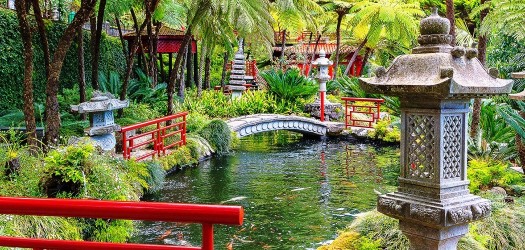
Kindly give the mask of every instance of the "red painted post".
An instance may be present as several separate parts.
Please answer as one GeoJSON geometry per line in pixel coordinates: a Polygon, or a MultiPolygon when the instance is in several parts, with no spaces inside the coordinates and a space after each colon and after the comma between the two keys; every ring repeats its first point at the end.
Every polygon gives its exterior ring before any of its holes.
{"type": "Polygon", "coordinates": [[[129,155],[127,153],[127,131],[123,130],[121,130],[122,136],[122,142],[123,158],[125,159],[129,159],[129,155]]]}
{"type": "Polygon", "coordinates": [[[320,121],[323,122],[324,122],[325,118],[324,120],[325,103],[325,93],[324,91],[320,91],[320,121]]]}
{"type": "Polygon", "coordinates": [[[213,250],[214,248],[213,228],[213,224],[202,224],[202,244],[201,248],[204,250],[213,250]]]}

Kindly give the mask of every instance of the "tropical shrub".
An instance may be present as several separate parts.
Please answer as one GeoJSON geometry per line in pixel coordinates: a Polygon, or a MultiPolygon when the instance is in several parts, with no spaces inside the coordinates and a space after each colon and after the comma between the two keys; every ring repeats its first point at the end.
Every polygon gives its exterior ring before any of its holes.
{"type": "Polygon", "coordinates": [[[261,77],[263,77],[267,84],[269,93],[273,95],[278,99],[284,100],[288,102],[295,102],[300,99],[307,99],[315,95],[318,91],[318,86],[314,80],[308,79],[301,75],[298,69],[290,69],[286,71],[278,70],[279,71],[272,70],[261,73],[261,77]]]}
{"type": "Polygon", "coordinates": [[[198,134],[203,138],[207,140],[216,152],[218,154],[223,154],[228,153],[231,147],[232,138],[231,136],[231,132],[228,126],[225,122],[221,120],[216,119],[213,120],[199,131],[198,130],[198,134]]]}
{"type": "Polygon", "coordinates": [[[185,146],[181,146],[171,151],[169,155],[164,156],[158,159],[160,164],[164,170],[169,171],[182,168],[184,166],[193,165],[198,163],[198,159],[192,157],[192,152],[189,147],[185,146]]]}
{"type": "Polygon", "coordinates": [[[386,119],[383,119],[378,121],[374,126],[374,130],[372,130],[368,133],[368,137],[378,140],[381,140],[387,142],[399,142],[401,137],[401,135],[399,127],[399,119],[398,117],[395,121],[390,118],[386,119]]]}
{"type": "Polygon", "coordinates": [[[523,184],[523,175],[509,168],[508,164],[489,158],[474,158],[469,161],[467,175],[470,182],[469,188],[471,192],[476,193],[480,191],[487,190],[495,186],[502,187],[508,190],[512,190],[511,185],[523,184]]]}

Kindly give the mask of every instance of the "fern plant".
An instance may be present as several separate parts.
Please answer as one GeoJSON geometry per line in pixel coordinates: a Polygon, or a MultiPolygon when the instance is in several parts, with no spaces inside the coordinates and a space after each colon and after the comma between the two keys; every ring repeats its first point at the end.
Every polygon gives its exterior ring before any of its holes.
{"type": "Polygon", "coordinates": [[[318,87],[316,83],[312,80],[308,79],[301,75],[297,69],[290,69],[286,71],[278,70],[279,71],[272,70],[261,73],[261,75],[268,84],[268,91],[277,98],[285,100],[291,102],[293,102],[300,98],[305,99],[311,97],[317,93],[318,87]]]}

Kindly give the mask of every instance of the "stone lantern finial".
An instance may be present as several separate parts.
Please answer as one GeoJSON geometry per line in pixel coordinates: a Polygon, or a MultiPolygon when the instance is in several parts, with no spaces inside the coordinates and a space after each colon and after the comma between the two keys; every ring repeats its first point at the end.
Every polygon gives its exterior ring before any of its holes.
{"type": "Polygon", "coordinates": [[[446,18],[440,17],[438,14],[437,9],[438,8],[434,7],[430,16],[421,20],[420,23],[420,34],[421,34],[418,38],[418,42],[420,46],[413,49],[413,53],[444,52],[449,52],[452,48],[450,45],[453,37],[449,34],[450,30],[450,21],[446,18]]]}

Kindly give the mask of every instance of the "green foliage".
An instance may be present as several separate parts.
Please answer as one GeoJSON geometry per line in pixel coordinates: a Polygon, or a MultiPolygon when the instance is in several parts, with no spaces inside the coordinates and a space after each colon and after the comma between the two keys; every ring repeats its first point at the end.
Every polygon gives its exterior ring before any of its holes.
{"type": "Polygon", "coordinates": [[[138,77],[139,78],[131,79],[129,85],[127,92],[129,99],[135,102],[148,104],[153,107],[159,104],[162,104],[162,109],[167,109],[163,107],[165,107],[167,102],[167,91],[166,93],[167,84],[163,83],[158,84],[154,87],[152,87],[152,80],[143,72],[139,68],[135,71],[138,77]]]}
{"type": "MultiPolygon", "coordinates": [[[[525,202],[524,198],[517,198],[515,203],[505,203],[502,196],[496,196],[487,194],[483,194],[485,198],[492,200],[492,213],[490,217],[474,222],[469,225],[469,233],[464,237],[460,239],[458,246],[458,250],[483,250],[488,249],[492,250],[501,249],[517,250],[522,249],[525,244],[525,202]]],[[[374,210],[363,214],[359,214],[357,218],[345,231],[340,234],[341,239],[336,239],[331,245],[320,247],[321,250],[328,249],[388,249],[405,250],[409,249],[408,240],[400,231],[398,220],[389,217],[374,210]],[[344,238],[348,239],[345,244],[334,246],[337,243],[342,243],[344,238]],[[366,243],[360,245],[360,241],[366,243]],[[374,244],[380,243],[379,247],[374,244]]]]}
{"type": "Polygon", "coordinates": [[[354,77],[342,76],[334,80],[330,81],[328,84],[329,87],[335,90],[339,90],[343,96],[350,97],[357,97],[361,98],[372,97],[371,95],[366,93],[359,85],[359,81],[357,77],[354,77]]]}
{"type": "Polygon", "coordinates": [[[399,125],[399,123],[392,120],[393,119],[387,118],[389,119],[383,119],[378,121],[374,126],[374,130],[372,130],[368,133],[368,137],[370,137],[374,139],[381,140],[387,142],[399,142],[401,137],[400,128],[395,125],[399,125]]]}
{"type": "Polygon", "coordinates": [[[279,71],[272,70],[261,73],[261,78],[262,76],[268,85],[269,94],[270,93],[278,99],[284,100],[288,102],[293,102],[299,99],[306,99],[315,95],[318,91],[318,87],[315,81],[306,78],[300,74],[299,70],[295,69],[291,69],[286,71],[278,70],[279,71]]]}
{"type": "MultiPolygon", "coordinates": [[[[0,91],[0,110],[4,111],[6,110],[21,109],[23,102],[22,93],[23,69],[22,41],[18,27],[18,21],[15,12],[4,9],[0,9],[0,52],[0,91]]],[[[123,75],[126,65],[126,61],[122,51],[122,47],[118,38],[114,38],[103,35],[101,41],[101,57],[99,63],[100,71],[105,72],[115,71],[123,75]]],[[[42,67],[35,67],[33,76],[34,86],[34,95],[36,103],[45,103],[45,74],[43,54],[41,47],[40,38],[37,32],[33,32],[34,64],[42,67]]],[[[78,69],[77,44],[75,40],[66,56],[60,77],[60,88],[72,88],[78,81],[78,69]]],[[[66,27],[66,24],[55,22],[46,22],[47,33],[50,45],[51,54],[53,52],[57,44],[66,27]]],[[[89,49],[90,39],[89,32],[85,31],[83,35],[84,43],[86,75],[88,84],[91,80],[90,68],[91,54],[89,49]]],[[[34,21],[31,17],[30,22],[33,27],[37,27],[34,21]]]]}
{"type": "Polygon", "coordinates": [[[210,119],[207,115],[197,112],[190,112],[187,116],[186,124],[186,128],[188,133],[195,132],[201,129],[209,123],[210,119]]]}
{"type": "Polygon", "coordinates": [[[198,159],[192,157],[192,152],[189,147],[185,146],[181,146],[171,151],[169,155],[159,158],[158,160],[163,169],[167,171],[174,169],[180,168],[184,166],[196,164],[198,159]]]}
{"type": "Polygon", "coordinates": [[[208,141],[216,152],[218,154],[223,154],[228,153],[231,147],[231,140],[232,142],[231,132],[228,126],[225,122],[221,120],[216,119],[213,120],[199,131],[198,130],[198,134],[208,141]]]}
{"type": "Polygon", "coordinates": [[[128,107],[123,109],[123,117],[117,118],[115,122],[121,126],[125,126],[150,120],[164,116],[154,109],[152,109],[149,105],[145,104],[132,102],[128,107]]]}
{"type": "Polygon", "coordinates": [[[469,161],[468,165],[467,174],[470,181],[469,188],[471,192],[476,193],[483,190],[487,190],[495,186],[499,186],[511,190],[510,185],[523,184],[523,178],[521,174],[509,168],[509,166],[505,163],[488,158],[474,158],[469,161]]]}
{"type": "Polygon", "coordinates": [[[100,71],[98,76],[99,86],[100,90],[103,92],[108,92],[114,95],[115,96],[119,96],[121,90],[121,83],[119,73],[114,71],[110,71],[108,77],[104,72],[100,71]]]}

